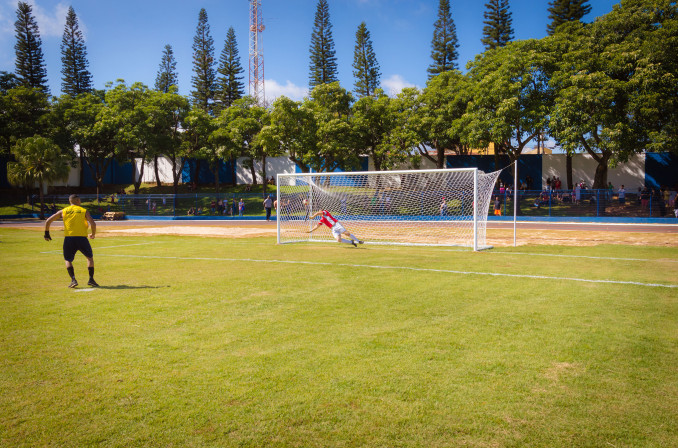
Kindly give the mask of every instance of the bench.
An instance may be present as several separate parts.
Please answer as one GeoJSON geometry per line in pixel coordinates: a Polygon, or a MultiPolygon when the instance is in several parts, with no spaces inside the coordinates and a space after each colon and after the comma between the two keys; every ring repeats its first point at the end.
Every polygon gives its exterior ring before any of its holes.
{"type": "Polygon", "coordinates": [[[105,212],[102,216],[104,220],[111,220],[109,221],[116,220],[122,220],[126,217],[125,216],[124,212],[105,212]]]}

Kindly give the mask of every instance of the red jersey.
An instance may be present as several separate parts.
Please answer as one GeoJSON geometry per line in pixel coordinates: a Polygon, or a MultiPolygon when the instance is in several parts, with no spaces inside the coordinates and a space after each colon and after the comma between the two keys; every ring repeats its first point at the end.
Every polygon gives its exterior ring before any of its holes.
{"type": "Polygon", "coordinates": [[[330,228],[331,228],[339,221],[331,215],[327,210],[322,210],[322,218],[321,216],[320,222],[330,228]]]}

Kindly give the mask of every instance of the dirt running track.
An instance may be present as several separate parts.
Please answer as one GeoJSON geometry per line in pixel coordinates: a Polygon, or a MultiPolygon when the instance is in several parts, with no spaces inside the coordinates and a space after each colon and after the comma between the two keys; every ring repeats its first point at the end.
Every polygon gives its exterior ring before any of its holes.
{"type": "MultiPolygon", "coordinates": [[[[678,247],[678,219],[674,224],[637,224],[521,222],[517,223],[517,245],[579,245],[622,244],[673,247],[678,247]]],[[[130,221],[97,221],[97,237],[128,235],[158,235],[162,234],[179,235],[192,235],[209,237],[228,238],[273,237],[276,233],[276,224],[259,221],[171,220],[148,221],[143,220],[130,221]]],[[[513,222],[489,222],[487,229],[487,243],[496,246],[513,246],[513,222]]],[[[44,222],[37,220],[0,221],[0,228],[21,228],[39,231],[44,228],[44,222]]],[[[58,220],[51,227],[55,234],[63,228],[58,220]]]]}

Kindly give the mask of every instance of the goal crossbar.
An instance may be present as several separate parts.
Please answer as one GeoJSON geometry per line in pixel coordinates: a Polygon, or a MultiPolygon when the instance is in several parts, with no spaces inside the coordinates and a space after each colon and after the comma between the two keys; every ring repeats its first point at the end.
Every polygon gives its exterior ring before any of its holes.
{"type": "Polygon", "coordinates": [[[411,170],[278,174],[277,185],[277,234],[279,243],[333,241],[334,237],[327,226],[309,234],[320,218],[311,218],[319,210],[327,210],[351,233],[371,244],[464,246],[479,250],[489,248],[485,241],[487,216],[493,188],[500,171],[485,173],[475,168],[436,170],[411,170]]]}

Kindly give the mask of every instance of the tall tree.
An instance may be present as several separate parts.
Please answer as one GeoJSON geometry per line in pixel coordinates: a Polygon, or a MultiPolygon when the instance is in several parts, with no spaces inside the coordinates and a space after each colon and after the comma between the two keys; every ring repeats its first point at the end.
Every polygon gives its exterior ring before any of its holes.
{"type": "Polygon", "coordinates": [[[355,91],[358,97],[370,96],[374,94],[376,89],[379,88],[381,75],[371,39],[365,21],[359,25],[356,35],[356,42],[354,50],[353,74],[355,78],[355,91]]]}
{"type": "MultiPolygon", "coordinates": [[[[167,44],[164,48],[161,61],[156,78],[155,85],[155,90],[164,94],[168,94],[178,88],[178,75],[176,69],[176,62],[174,58],[174,53],[171,45],[167,44]]],[[[153,157],[156,186],[160,187],[161,185],[159,174],[159,154],[155,153],[153,157]]],[[[172,157],[173,173],[176,195],[176,176],[174,176],[176,164],[176,157],[172,157]]],[[[172,152],[176,155],[176,150],[172,152]]]]}
{"type": "Polygon", "coordinates": [[[192,85],[194,90],[191,93],[193,104],[205,111],[210,112],[212,107],[212,103],[214,98],[215,88],[214,49],[214,41],[211,35],[206,11],[203,7],[200,11],[198,23],[193,43],[193,68],[192,85]]]}
{"type": "Polygon", "coordinates": [[[44,220],[44,188],[45,184],[68,177],[71,159],[69,155],[62,152],[60,148],[49,139],[41,136],[36,136],[18,140],[12,151],[16,161],[8,163],[7,169],[9,180],[16,184],[21,184],[32,187],[37,182],[39,186],[40,204],[40,218],[44,220]]]}
{"type": "Polygon", "coordinates": [[[62,72],[62,92],[73,97],[81,93],[88,92],[92,90],[92,76],[88,69],[87,52],[84,39],[82,32],[79,28],[78,20],[73,8],[70,6],[66,18],[66,23],[62,39],[61,50],[62,72]]]}
{"type": "Polygon", "coordinates": [[[434,24],[434,32],[431,47],[432,45],[431,57],[433,61],[427,70],[430,78],[446,71],[457,69],[457,60],[459,56],[457,49],[459,46],[454,22],[451,16],[449,0],[440,0],[438,11],[438,18],[434,24]]]}
{"type": "Polygon", "coordinates": [[[338,71],[334,40],[332,36],[332,26],[330,21],[329,8],[327,0],[319,0],[318,3],[311,40],[310,51],[309,86],[311,90],[317,85],[326,84],[338,81],[338,71]]]}
{"type": "Polygon", "coordinates": [[[225,44],[220,56],[219,66],[217,71],[219,75],[216,81],[217,84],[216,89],[215,99],[220,109],[232,106],[233,102],[243,97],[245,93],[245,87],[243,81],[243,76],[244,70],[241,65],[235,32],[232,26],[228,30],[225,44]]]}
{"type": "Polygon", "coordinates": [[[509,0],[490,0],[485,4],[486,10],[484,13],[484,18],[483,37],[481,41],[485,46],[486,50],[504,46],[513,39],[514,32],[512,26],[512,15],[509,9],[509,0]]]}
{"type": "Polygon", "coordinates": [[[164,93],[169,93],[172,86],[178,86],[178,75],[176,69],[177,64],[175,59],[173,50],[171,45],[166,44],[164,48],[154,86],[157,91],[164,93]]]}
{"type": "Polygon", "coordinates": [[[553,35],[560,24],[572,21],[581,21],[582,18],[591,11],[591,7],[588,3],[588,0],[553,0],[549,2],[548,17],[551,21],[547,26],[547,31],[548,35],[553,35]]]}
{"type": "Polygon", "coordinates": [[[47,73],[41,46],[41,40],[37,23],[32,13],[32,6],[25,2],[19,2],[16,14],[17,18],[15,23],[16,41],[15,45],[16,59],[15,64],[16,70],[16,74],[21,81],[22,85],[31,88],[38,88],[48,93],[47,80],[47,73]]]}

